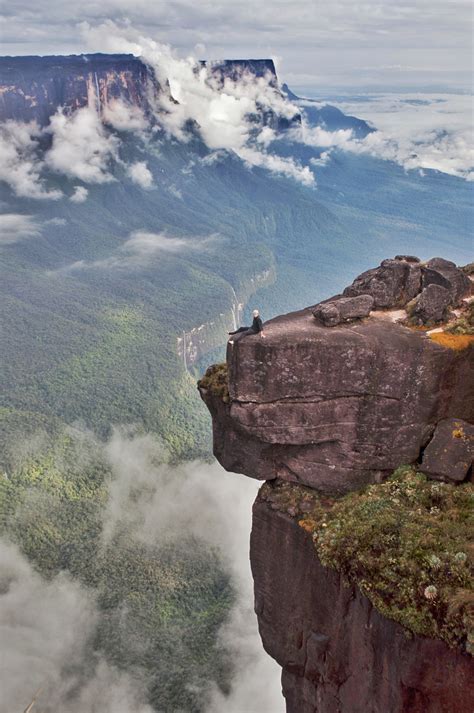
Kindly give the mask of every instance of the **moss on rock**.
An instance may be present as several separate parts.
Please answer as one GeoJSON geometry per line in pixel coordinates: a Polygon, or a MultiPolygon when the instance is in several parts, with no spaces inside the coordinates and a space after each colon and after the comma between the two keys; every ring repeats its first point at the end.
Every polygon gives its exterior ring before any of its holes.
{"type": "Polygon", "coordinates": [[[400,468],[384,483],[371,485],[362,491],[351,493],[339,498],[327,498],[308,488],[279,481],[264,484],[260,495],[270,506],[295,518],[300,526],[312,535],[317,553],[323,565],[336,569],[360,589],[383,615],[400,623],[410,632],[444,640],[449,646],[458,646],[474,654],[474,487],[470,482],[457,486],[430,481],[410,466],[400,468]]]}
{"type": "Polygon", "coordinates": [[[198,389],[207,389],[227,403],[229,400],[228,377],[228,368],[226,362],[218,364],[211,365],[206,371],[202,379],[198,381],[198,389]]]}

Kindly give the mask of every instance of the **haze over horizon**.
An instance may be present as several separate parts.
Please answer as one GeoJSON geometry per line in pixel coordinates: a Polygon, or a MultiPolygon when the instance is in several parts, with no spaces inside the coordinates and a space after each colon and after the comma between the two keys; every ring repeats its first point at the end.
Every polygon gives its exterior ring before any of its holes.
{"type": "Polygon", "coordinates": [[[307,0],[292,5],[278,0],[256,5],[247,0],[203,2],[196,6],[188,0],[178,4],[165,0],[151,4],[145,0],[139,0],[132,5],[122,0],[89,1],[73,7],[54,0],[23,0],[3,9],[0,17],[3,55],[79,54],[88,51],[108,51],[98,36],[92,45],[84,30],[111,21],[122,28],[133,27],[138,35],[145,34],[159,42],[173,45],[181,55],[192,54],[198,58],[273,57],[278,61],[281,77],[295,88],[351,89],[414,91],[450,91],[469,92],[471,88],[470,68],[472,63],[471,22],[471,4],[464,0],[422,0],[394,5],[386,0],[369,0],[363,4],[341,0],[324,5],[307,0]]]}

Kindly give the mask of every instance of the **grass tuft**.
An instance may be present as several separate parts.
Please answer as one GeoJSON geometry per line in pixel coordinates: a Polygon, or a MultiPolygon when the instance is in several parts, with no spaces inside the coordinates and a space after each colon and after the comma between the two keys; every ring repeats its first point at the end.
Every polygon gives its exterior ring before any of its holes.
{"type": "Polygon", "coordinates": [[[430,338],[441,346],[449,348],[453,350],[460,351],[468,348],[472,344],[474,343],[474,335],[466,334],[453,334],[446,331],[444,332],[436,332],[429,335],[430,338]]]}

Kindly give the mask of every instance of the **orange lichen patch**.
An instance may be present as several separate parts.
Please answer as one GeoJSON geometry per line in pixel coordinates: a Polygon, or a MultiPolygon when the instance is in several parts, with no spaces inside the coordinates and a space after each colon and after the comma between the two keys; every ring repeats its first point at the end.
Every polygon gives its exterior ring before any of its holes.
{"type": "Polygon", "coordinates": [[[300,519],[298,523],[301,528],[310,533],[314,532],[316,525],[315,521],[310,519],[300,519]]]}
{"type": "Polygon", "coordinates": [[[452,436],[455,438],[464,438],[465,436],[465,434],[462,428],[457,428],[452,431],[452,436]]]}
{"type": "Polygon", "coordinates": [[[429,335],[429,338],[442,346],[455,350],[464,350],[474,343],[474,335],[466,335],[452,334],[445,332],[437,332],[429,335]]]}

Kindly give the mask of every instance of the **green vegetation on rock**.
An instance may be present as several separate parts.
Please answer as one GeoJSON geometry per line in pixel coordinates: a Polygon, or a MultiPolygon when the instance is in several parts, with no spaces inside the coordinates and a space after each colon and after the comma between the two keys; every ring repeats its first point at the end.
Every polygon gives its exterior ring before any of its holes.
{"type": "Polygon", "coordinates": [[[466,310],[464,310],[454,322],[447,327],[446,331],[452,334],[459,335],[474,335],[474,302],[471,302],[468,306],[466,310]]]}
{"type": "Polygon", "coordinates": [[[470,483],[455,485],[431,481],[411,467],[400,467],[385,483],[371,485],[359,492],[354,492],[337,499],[319,495],[308,488],[283,482],[263,485],[260,497],[271,502],[272,506],[298,519],[299,525],[312,535],[317,554],[323,565],[336,569],[350,582],[358,586],[379,612],[401,624],[410,632],[443,640],[451,646],[459,646],[474,653],[474,486],[470,483]]]}
{"type": "Polygon", "coordinates": [[[208,367],[203,377],[198,382],[198,387],[202,389],[206,389],[215,395],[221,398],[226,404],[229,400],[228,377],[228,370],[227,363],[214,364],[208,367]]]}

